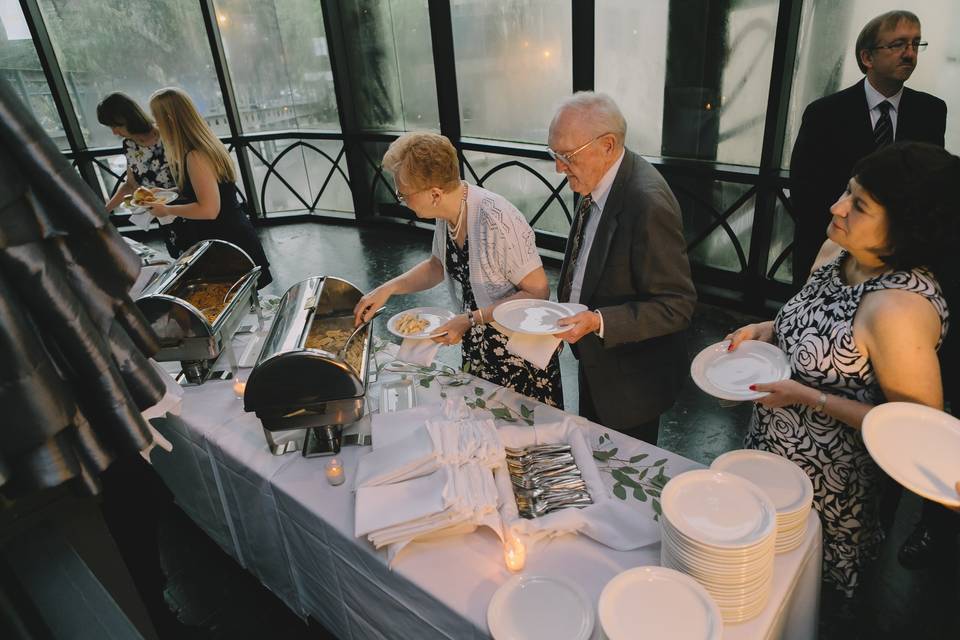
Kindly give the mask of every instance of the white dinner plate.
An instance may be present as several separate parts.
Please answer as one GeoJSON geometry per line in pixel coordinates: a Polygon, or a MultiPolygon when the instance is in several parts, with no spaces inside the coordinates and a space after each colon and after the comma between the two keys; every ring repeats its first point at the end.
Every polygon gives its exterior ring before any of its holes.
{"type": "Polygon", "coordinates": [[[762,489],[773,501],[778,514],[792,514],[802,510],[804,519],[813,498],[813,487],[809,476],[797,465],[784,457],[765,451],[745,449],[727,452],[716,458],[710,466],[710,469],[729,472],[747,479],[762,489]]]}
{"type": "Polygon", "coordinates": [[[703,469],[684,472],[676,476],[666,484],[661,497],[662,510],[670,525],[684,538],[697,545],[722,549],[747,548],[767,542],[769,536],[775,535],[776,525],[774,505],[768,496],[751,482],[730,473],[703,469]]]}
{"type": "Polygon", "coordinates": [[[730,341],[726,340],[705,348],[696,356],[691,364],[691,376],[698,387],[709,394],[720,399],[740,401],[757,399],[767,396],[766,392],[751,391],[748,386],[758,383],[766,383],[789,379],[791,375],[790,364],[786,354],[776,346],[766,342],[751,340],[744,341],[734,352],[728,351],[730,341]]]}
{"type": "Polygon", "coordinates": [[[677,571],[663,567],[645,566],[627,570],[614,577],[604,588],[600,596],[598,607],[601,628],[610,640],[642,638],[667,638],[679,640],[720,640],[723,626],[720,612],[716,604],[703,587],[691,578],[677,571]]]}
{"type": "Polygon", "coordinates": [[[585,305],[573,303],[560,303],[547,300],[531,299],[521,299],[508,301],[497,306],[493,311],[494,320],[508,329],[518,333],[533,335],[551,335],[565,332],[567,328],[556,323],[559,319],[572,316],[588,309],[585,305]]]}
{"type": "Polygon", "coordinates": [[[869,411],[862,422],[862,433],[868,452],[882,469],[899,483],[922,497],[953,507],[960,507],[960,500],[954,484],[960,479],[960,420],[944,412],[922,405],[904,402],[890,402],[878,406],[869,411]]]}
{"type": "Polygon", "coordinates": [[[517,575],[510,578],[494,593],[487,610],[487,621],[490,632],[495,640],[589,640],[594,627],[595,617],[593,604],[581,588],[568,580],[550,577],[517,575]]]}
{"type": "Polygon", "coordinates": [[[454,318],[455,314],[451,311],[447,309],[434,307],[418,307],[403,311],[391,317],[387,323],[387,328],[392,334],[401,338],[407,338],[420,339],[436,337],[440,334],[436,330],[450,320],[454,318]],[[428,324],[424,330],[418,333],[410,334],[404,334],[397,330],[397,324],[400,318],[406,314],[412,314],[423,320],[427,320],[428,324]]]}
{"type": "MultiPolygon", "coordinates": [[[[157,200],[157,201],[149,204],[168,204],[178,198],[178,192],[171,190],[159,190],[153,193],[157,200]]],[[[125,209],[130,213],[136,214],[150,212],[145,206],[135,204],[131,201],[129,204],[126,202],[122,202],[120,206],[125,209]]]]}

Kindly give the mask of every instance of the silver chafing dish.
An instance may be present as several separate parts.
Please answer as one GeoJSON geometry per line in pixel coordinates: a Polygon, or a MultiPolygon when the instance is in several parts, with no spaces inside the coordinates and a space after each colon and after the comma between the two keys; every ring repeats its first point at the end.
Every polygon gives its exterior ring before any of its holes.
{"type": "Polygon", "coordinates": [[[309,278],[292,286],[281,299],[274,321],[255,366],[247,379],[244,397],[244,409],[260,417],[269,448],[276,455],[301,450],[305,456],[336,454],[343,443],[342,428],[359,420],[363,415],[372,340],[372,326],[368,323],[355,329],[353,310],[363,293],[345,280],[329,276],[309,278]]]}
{"type": "Polygon", "coordinates": [[[181,361],[182,375],[189,384],[200,384],[210,378],[222,354],[226,352],[231,372],[236,373],[237,363],[232,347],[232,338],[251,309],[257,312],[261,328],[263,324],[256,286],[261,267],[257,266],[243,250],[228,242],[217,240],[204,240],[191,247],[172,264],[153,278],[138,296],[136,303],[159,337],[161,349],[154,357],[159,361],[181,361]]]}

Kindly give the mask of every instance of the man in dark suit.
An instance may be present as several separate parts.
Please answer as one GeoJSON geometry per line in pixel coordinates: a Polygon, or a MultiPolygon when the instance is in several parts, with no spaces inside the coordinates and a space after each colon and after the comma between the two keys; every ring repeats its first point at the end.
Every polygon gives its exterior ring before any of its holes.
{"type": "Polygon", "coordinates": [[[572,190],[580,196],[561,271],[558,300],[583,303],[589,310],[559,322],[570,328],[558,336],[570,343],[579,362],[580,415],[651,443],[657,443],[660,415],[672,405],[689,368],[683,331],[690,325],[696,298],[686,251],[679,206],[667,183],[649,163],[623,146],[627,125],[615,102],[603,93],[579,92],[562,103],[551,122],[548,143],[558,171],[566,175],[572,190]]]}
{"type": "Polygon", "coordinates": [[[918,63],[918,54],[927,44],[921,40],[921,25],[916,15],[907,11],[892,11],[876,17],[865,25],[857,39],[855,49],[858,65],[866,77],[849,88],[817,100],[807,106],[793,149],[791,161],[792,197],[797,220],[793,252],[794,284],[800,286],[806,281],[815,258],[826,237],[826,230],[831,218],[830,207],[844,191],[854,165],[861,158],[894,141],[908,140],[926,142],[943,146],[946,122],[946,105],[940,98],[903,87],[918,63]]]}

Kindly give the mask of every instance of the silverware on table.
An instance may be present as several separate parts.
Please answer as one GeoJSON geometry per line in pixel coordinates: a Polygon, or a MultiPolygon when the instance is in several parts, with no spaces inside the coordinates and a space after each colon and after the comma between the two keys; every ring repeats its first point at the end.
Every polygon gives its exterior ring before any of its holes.
{"type": "Polygon", "coordinates": [[[571,507],[580,508],[593,503],[574,458],[570,444],[543,444],[519,448],[505,448],[507,469],[510,477],[519,514],[525,518],[535,518],[559,509],[571,507]]]}

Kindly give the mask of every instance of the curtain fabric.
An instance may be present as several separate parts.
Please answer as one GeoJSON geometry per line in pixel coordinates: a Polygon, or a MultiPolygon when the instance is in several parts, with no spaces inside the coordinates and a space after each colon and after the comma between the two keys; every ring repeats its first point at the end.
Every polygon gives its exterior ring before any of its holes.
{"type": "Polygon", "coordinates": [[[159,401],[164,392],[164,381],[146,359],[158,350],[157,338],[127,293],[139,272],[140,262],[110,223],[104,207],[21,102],[7,82],[0,78],[0,488],[9,498],[81,477],[92,491],[97,491],[96,477],[117,456],[150,448],[155,442],[140,412],[159,401]]]}

